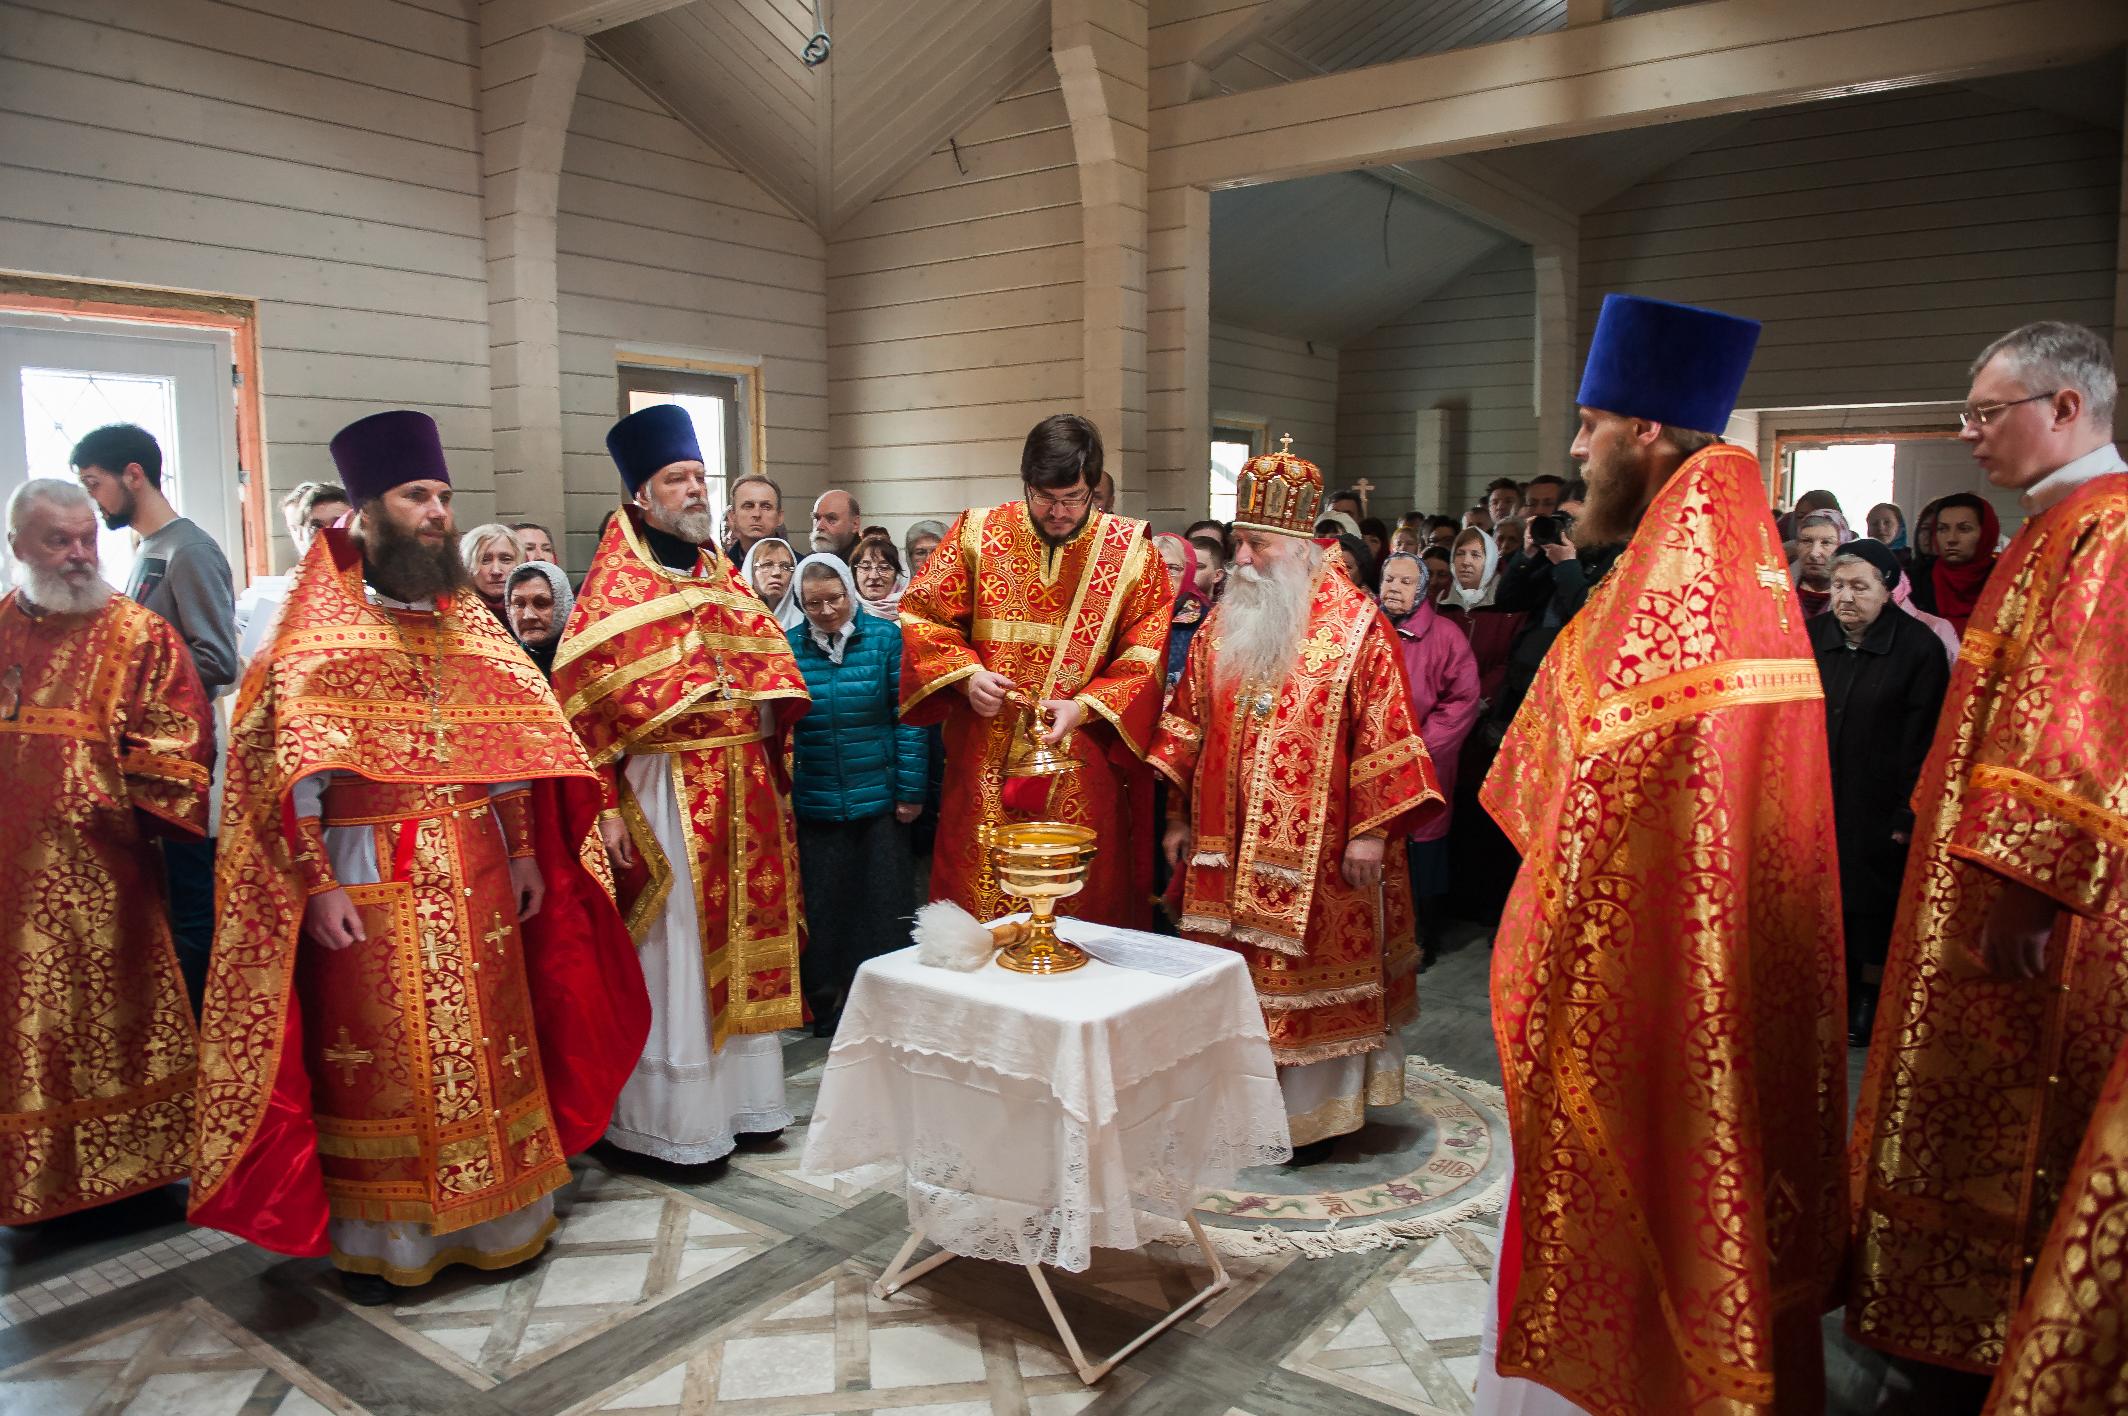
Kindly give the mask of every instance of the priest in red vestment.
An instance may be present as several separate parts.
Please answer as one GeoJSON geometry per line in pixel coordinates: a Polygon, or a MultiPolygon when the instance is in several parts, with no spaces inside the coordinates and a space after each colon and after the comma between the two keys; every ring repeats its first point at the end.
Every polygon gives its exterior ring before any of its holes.
{"type": "Polygon", "coordinates": [[[902,713],[910,725],[944,724],[945,777],[930,891],[986,920],[1020,907],[1001,893],[987,866],[982,826],[1011,817],[1059,820],[1095,829],[1101,846],[1082,893],[1059,903],[1061,912],[1119,926],[1146,927],[1151,918],[1151,777],[1142,764],[1160,708],[1171,603],[1164,566],[1151,547],[1144,523],[1093,509],[1104,460],[1100,433],[1083,417],[1060,413],[1031,430],[1022,455],[1023,499],[959,516],[902,600],[902,713]],[[1012,698],[1039,706],[1047,743],[1061,744],[1079,765],[1055,778],[1005,780],[1006,755],[1023,720],[1012,698]]]}
{"type": "Polygon", "coordinates": [[[771,1135],[789,1124],[779,1031],[804,1021],[798,962],[804,943],[803,902],[784,762],[789,729],[811,701],[781,626],[716,546],[708,504],[706,472],[690,416],[678,405],[658,403],[616,422],[606,440],[629,496],[608,524],[554,657],[554,685],[572,725],[607,780],[609,812],[603,827],[617,863],[623,904],[653,1000],[652,1031],[618,1104],[606,1139],[624,1149],[678,1164],[705,1164],[730,1154],[742,1134],[771,1135]]]}
{"type": "Polygon", "coordinates": [[[1403,1050],[1397,1030],[1417,1017],[1417,953],[1404,838],[1444,803],[1413,715],[1397,637],[1377,605],[1310,536],[1324,488],[1316,466],[1283,450],[1249,460],[1237,481],[1234,560],[1225,596],[1192,640],[1181,679],[1160,723],[1150,759],[1171,785],[1164,850],[1182,880],[1182,932],[1235,950],[1247,958],[1269,1031],[1298,1164],[1326,1159],[1338,1137],[1360,1129],[1366,1105],[1390,1105],[1403,1098],[1403,1050]]]}
{"type": "Polygon", "coordinates": [[[1590,488],[1576,543],[1626,546],[1548,653],[1480,795],[1524,858],[1494,945],[1492,999],[1515,1166],[1480,1367],[1477,1410],[1532,1413],[1822,1412],[1824,1400],[1820,1316],[1832,1303],[1845,1236],[1841,1149],[1846,1118],[1844,968],[1826,733],[1818,672],[1754,455],[1719,442],[1756,344],[1758,324],[1716,312],[1617,294],[1605,298],[1579,394],[1580,431],[1573,448],[1590,488]]]}
{"type": "Polygon", "coordinates": [[[2057,1212],[2015,1316],[1987,1410],[1987,1416],[2118,1416],[2128,1409],[2128,1048],[2122,1049],[2100,1094],[2084,1139],[2063,1187],[2057,1212]]]}
{"type": "Polygon", "coordinates": [[[110,588],[99,576],[97,508],[73,480],[32,479],[9,498],[7,534],[15,588],[0,599],[0,780],[6,783],[7,811],[0,815],[0,1021],[12,1045],[0,1074],[0,1224],[27,1224],[118,1200],[183,1178],[188,1161],[196,1061],[192,1021],[169,930],[157,837],[204,838],[212,741],[207,703],[185,642],[163,618],[110,588]]]}
{"type": "Polygon", "coordinates": [[[449,474],[434,421],[405,409],[361,419],[334,437],[330,449],[356,507],[352,528],[319,533],[295,575],[269,644],[249,664],[234,713],[217,879],[218,925],[204,1008],[191,1217],[283,1253],[330,1256],[354,1301],[378,1305],[451,1264],[503,1269],[537,1255],[554,1229],[553,1192],[569,1181],[568,1155],[597,1139],[648,1030],[649,1007],[596,837],[597,778],[543,677],[467,584],[452,523],[449,474]],[[555,780],[555,814],[534,814],[529,786],[555,780]]]}
{"type": "Polygon", "coordinates": [[[2117,382],[2106,339],[2078,326],[2046,322],[2007,334],[1976,361],[1962,435],[1993,484],[2018,491],[2028,518],[1994,567],[1966,628],[1935,740],[1914,797],[1916,824],[1854,1131],[1858,1207],[1849,1325],[1860,1341],[1935,1367],[1983,1375],[2002,1362],[2005,1338],[2111,1061],[2128,1041],[2128,647],[2128,470],[2112,441],[2117,382]]]}

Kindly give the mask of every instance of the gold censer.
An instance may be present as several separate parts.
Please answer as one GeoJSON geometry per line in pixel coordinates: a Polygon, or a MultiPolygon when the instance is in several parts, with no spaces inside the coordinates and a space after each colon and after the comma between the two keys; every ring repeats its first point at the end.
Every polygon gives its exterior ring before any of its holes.
{"type": "Polygon", "coordinates": [[[1031,916],[1026,938],[1000,951],[997,962],[1006,969],[1027,974],[1055,974],[1082,968],[1089,959],[1085,951],[1058,937],[1055,928],[1055,902],[1082,891],[1090,864],[1097,854],[1096,833],[1089,828],[1056,821],[992,824],[987,831],[987,855],[1002,892],[1026,902],[1031,916]]]}

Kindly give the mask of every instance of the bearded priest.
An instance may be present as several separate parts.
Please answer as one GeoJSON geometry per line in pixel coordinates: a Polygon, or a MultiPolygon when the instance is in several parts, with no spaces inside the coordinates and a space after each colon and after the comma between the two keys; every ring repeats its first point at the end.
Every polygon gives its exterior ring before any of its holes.
{"type": "Polygon", "coordinates": [[[1036,816],[1092,827],[1101,845],[1082,892],[1058,904],[1063,913],[1122,927],[1150,926],[1152,854],[1143,832],[1151,815],[1151,779],[1141,763],[1160,707],[1172,596],[1143,522],[1095,510],[1094,500],[1105,462],[1100,432],[1082,416],[1059,413],[1035,425],[1022,446],[1022,499],[959,516],[901,601],[903,721],[918,727],[943,722],[945,777],[930,892],[986,920],[1013,909],[987,868],[981,828],[1009,816],[1036,816]],[[1044,718],[1043,740],[1070,753],[1077,769],[1055,777],[1004,779],[1005,759],[1023,720],[1014,696],[1036,705],[1044,718]]]}
{"type": "Polygon", "coordinates": [[[449,473],[435,422],[405,409],[358,420],[329,444],[356,511],[350,528],[319,532],[294,576],[268,645],[249,664],[234,712],[217,878],[218,922],[204,1008],[192,1219],[287,1254],[329,1255],[353,1301],[378,1306],[451,1264],[500,1269],[536,1256],[555,1227],[553,1192],[569,1181],[568,1155],[596,1141],[649,1028],[648,1000],[597,849],[598,779],[540,673],[470,589],[457,552],[449,473]],[[534,816],[529,786],[549,782],[549,812],[534,816]]]}
{"type": "Polygon", "coordinates": [[[811,704],[784,631],[714,543],[705,468],[691,418],[679,405],[658,403],[621,418],[609,431],[607,445],[628,496],[605,530],[554,659],[554,683],[575,730],[610,781],[604,830],[654,1004],[652,1034],[616,1109],[607,1140],[622,1149],[679,1164],[706,1164],[730,1154],[741,1134],[770,1135],[788,1125],[779,1030],[804,1021],[798,962],[803,944],[802,902],[785,765],[787,733],[811,704]]]}
{"type": "Polygon", "coordinates": [[[1444,802],[1413,715],[1396,634],[1376,604],[1311,537],[1324,489],[1318,467],[1284,450],[1249,460],[1238,477],[1234,557],[1222,603],[1194,636],[1176,692],[1161,719],[1149,759],[1171,784],[1164,853],[1183,880],[1181,930],[1193,939],[1234,949],[1248,960],[1278,1068],[1297,1165],[1319,1162],[1364,1122],[1366,1105],[1391,1105],[1403,1096],[1403,1051],[1397,1030],[1417,1017],[1417,964],[1404,839],[1444,802]]]}
{"type": "Polygon", "coordinates": [[[1720,441],[1756,345],[1758,323],[1709,310],[1614,294],[1605,299],[1578,397],[1581,427],[1572,449],[1590,489],[1575,541],[1626,546],[1548,653],[1480,795],[1524,859],[1494,944],[1492,1001],[1515,1165],[1479,1365],[1480,1412],[1821,1412],[1824,1400],[1820,1316],[1830,1306],[1845,1236],[1841,1162],[1846,1088],[1844,969],[1826,734],[1818,672],[1754,455],[1720,441]]]}
{"type": "Polygon", "coordinates": [[[117,1200],[182,1179],[187,1165],[195,1060],[192,1022],[167,919],[157,837],[201,840],[206,832],[211,741],[207,702],[185,642],[168,622],[100,579],[96,506],[77,482],[42,478],[26,481],[9,500],[7,537],[15,589],[0,599],[0,769],[9,800],[0,830],[0,1025],[16,1043],[0,1071],[0,1225],[28,1224],[117,1200]]]}

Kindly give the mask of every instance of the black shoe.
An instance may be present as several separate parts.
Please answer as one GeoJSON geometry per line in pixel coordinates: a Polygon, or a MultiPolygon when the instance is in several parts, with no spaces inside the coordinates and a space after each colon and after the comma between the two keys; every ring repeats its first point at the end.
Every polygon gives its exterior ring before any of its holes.
{"type": "Polygon", "coordinates": [[[811,1036],[820,1039],[833,1039],[839,1024],[839,1018],[816,1017],[810,1028],[811,1036]]]}
{"type": "Polygon", "coordinates": [[[735,1138],[736,1147],[750,1150],[765,1149],[778,1145],[783,1134],[783,1127],[773,1131],[760,1133],[740,1133],[735,1138]]]}
{"type": "Polygon", "coordinates": [[[341,1271],[339,1277],[343,1293],[352,1302],[363,1307],[378,1307],[390,1305],[395,1301],[395,1287],[379,1275],[341,1271]]]}
{"type": "Polygon", "coordinates": [[[1864,987],[1854,990],[1851,999],[1848,1027],[1848,1042],[1855,1047],[1867,1047],[1871,1041],[1878,1000],[1877,989],[1864,987]]]}
{"type": "Polygon", "coordinates": [[[1293,1147],[1292,1159],[1287,1163],[1288,1168],[1304,1168],[1318,1164],[1329,1158],[1334,1150],[1337,1138],[1332,1137],[1293,1147]]]}

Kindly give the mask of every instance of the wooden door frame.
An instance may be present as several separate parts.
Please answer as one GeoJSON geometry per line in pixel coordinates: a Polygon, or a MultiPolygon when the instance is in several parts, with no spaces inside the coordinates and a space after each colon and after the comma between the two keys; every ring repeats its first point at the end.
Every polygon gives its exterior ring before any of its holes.
{"type": "Polygon", "coordinates": [[[220,330],[230,333],[235,371],[234,394],[243,560],[247,579],[270,572],[270,527],[267,521],[267,481],[264,468],[256,301],[248,298],[41,276],[0,270],[0,314],[55,314],[136,325],[220,330]]]}

